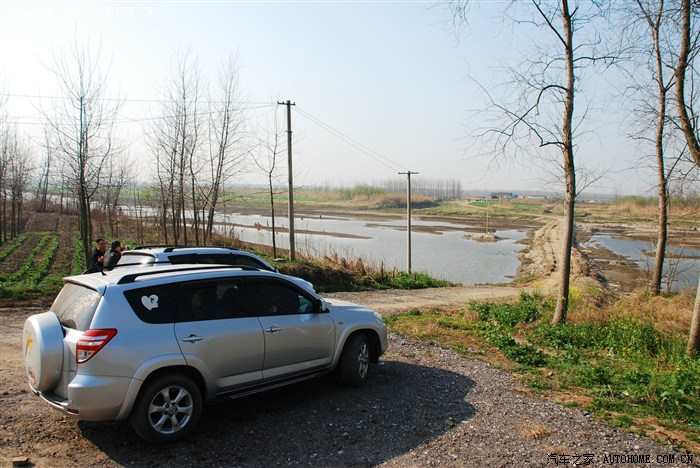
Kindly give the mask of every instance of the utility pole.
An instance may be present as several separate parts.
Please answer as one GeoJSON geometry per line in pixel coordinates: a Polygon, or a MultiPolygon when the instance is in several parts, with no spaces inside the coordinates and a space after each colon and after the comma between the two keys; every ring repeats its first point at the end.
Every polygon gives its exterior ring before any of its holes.
{"type": "Polygon", "coordinates": [[[407,270],[410,274],[412,270],[411,253],[412,250],[411,245],[411,175],[416,175],[420,173],[414,172],[409,171],[407,172],[400,172],[399,175],[407,175],[407,270]]]}
{"type": "Polygon", "coordinates": [[[289,229],[289,244],[290,258],[293,262],[296,258],[295,251],[295,241],[294,218],[293,185],[292,152],[292,140],[291,117],[291,106],[296,105],[288,100],[284,102],[277,101],[277,105],[285,105],[287,108],[287,125],[288,147],[288,207],[289,229]]]}

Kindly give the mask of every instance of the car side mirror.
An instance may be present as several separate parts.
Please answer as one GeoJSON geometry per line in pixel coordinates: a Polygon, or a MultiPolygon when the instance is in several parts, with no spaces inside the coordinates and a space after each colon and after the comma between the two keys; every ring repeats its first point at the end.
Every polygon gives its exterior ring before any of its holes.
{"type": "Polygon", "coordinates": [[[327,305],[326,301],[322,299],[318,299],[316,303],[316,312],[319,313],[328,313],[329,311],[328,305],[327,305]]]}

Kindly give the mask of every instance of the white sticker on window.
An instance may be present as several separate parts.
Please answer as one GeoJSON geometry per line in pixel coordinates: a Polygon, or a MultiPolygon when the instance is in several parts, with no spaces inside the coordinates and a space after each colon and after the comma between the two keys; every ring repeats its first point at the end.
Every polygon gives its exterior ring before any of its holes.
{"type": "Polygon", "coordinates": [[[147,296],[142,296],[141,301],[145,308],[146,307],[149,311],[151,310],[158,307],[158,300],[159,300],[158,296],[154,294],[155,295],[147,296]]]}

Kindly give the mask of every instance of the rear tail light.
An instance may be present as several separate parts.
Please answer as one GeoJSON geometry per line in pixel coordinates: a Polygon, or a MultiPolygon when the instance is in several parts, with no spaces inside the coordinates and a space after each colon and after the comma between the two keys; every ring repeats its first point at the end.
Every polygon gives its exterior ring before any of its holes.
{"type": "Polygon", "coordinates": [[[76,351],[76,360],[77,364],[85,363],[90,359],[110,341],[117,333],[117,329],[92,329],[84,332],[77,342],[76,351]]]}

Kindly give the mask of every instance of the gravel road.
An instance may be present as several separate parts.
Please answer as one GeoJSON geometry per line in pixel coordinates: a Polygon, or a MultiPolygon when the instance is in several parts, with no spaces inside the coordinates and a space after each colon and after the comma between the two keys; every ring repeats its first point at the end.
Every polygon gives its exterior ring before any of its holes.
{"type": "Polygon", "coordinates": [[[566,408],[525,392],[510,375],[483,362],[470,360],[431,344],[395,335],[390,336],[390,347],[380,364],[372,367],[370,381],[361,389],[345,387],[331,377],[247,398],[208,406],[194,436],[168,448],[149,446],[136,437],[126,422],[109,425],[79,423],[53,410],[29,392],[22,365],[20,342],[23,320],[35,310],[0,310],[0,370],[4,376],[0,385],[0,466],[10,466],[13,457],[27,457],[36,466],[58,467],[71,466],[254,466],[388,466],[392,467],[435,466],[557,466],[565,461],[603,465],[608,461],[626,461],[625,466],[668,466],[656,462],[673,453],[680,460],[679,454],[652,441],[605,426],[581,411],[566,408]]]}

